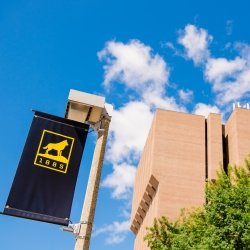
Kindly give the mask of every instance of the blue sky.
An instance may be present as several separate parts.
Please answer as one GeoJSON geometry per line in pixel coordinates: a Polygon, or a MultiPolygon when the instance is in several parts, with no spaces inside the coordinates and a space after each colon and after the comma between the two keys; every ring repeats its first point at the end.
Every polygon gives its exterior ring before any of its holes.
{"type": "MultiPolygon", "coordinates": [[[[98,200],[91,249],[96,250],[114,249],[125,250],[133,249],[133,236],[129,229],[129,222],[134,174],[155,109],[162,108],[205,115],[211,112],[221,112],[226,120],[232,109],[232,103],[238,101],[244,103],[249,101],[250,87],[250,29],[249,0],[235,1],[179,1],[154,1],[144,0],[72,1],[22,0],[0,1],[0,82],[1,86],[0,161],[0,208],[4,207],[26,138],[32,118],[31,108],[63,117],[69,90],[74,89],[105,96],[107,101],[115,106],[98,200]]],[[[0,216],[0,248],[6,250],[20,249],[31,250],[67,250],[74,248],[74,237],[59,230],[60,226],[4,216],[0,216]]],[[[82,204],[94,147],[95,136],[91,133],[87,141],[79,175],[70,219],[75,223],[79,221],[82,204]]]]}

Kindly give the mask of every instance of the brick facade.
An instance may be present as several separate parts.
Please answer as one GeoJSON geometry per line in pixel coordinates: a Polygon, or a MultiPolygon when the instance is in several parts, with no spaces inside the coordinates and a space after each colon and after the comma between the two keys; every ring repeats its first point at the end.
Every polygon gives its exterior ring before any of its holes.
{"type": "Polygon", "coordinates": [[[221,121],[221,115],[217,114],[211,114],[207,117],[196,115],[164,110],[157,110],[140,160],[136,175],[131,216],[131,229],[135,235],[134,250],[144,250],[148,249],[143,239],[145,235],[147,226],[151,226],[154,218],[164,215],[172,219],[177,218],[181,208],[188,208],[200,206],[205,202],[205,195],[204,191],[206,179],[215,179],[217,171],[221,164],[243,164],[245,158],[250,152],[250,110],[240,108],[236,108],[231,115],[224,126],[221,121]]]}

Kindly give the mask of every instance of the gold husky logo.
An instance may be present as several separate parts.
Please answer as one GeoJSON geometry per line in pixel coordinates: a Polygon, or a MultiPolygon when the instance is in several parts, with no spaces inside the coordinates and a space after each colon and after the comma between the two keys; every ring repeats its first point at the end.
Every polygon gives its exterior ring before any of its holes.
{"type": "Polygon", "coordinates": [[[46,149],[46,154],[48,154],[48,152],[52,150],[56,150],[57,152],[57,156],[62,156],[62,152],[68,144],[67,140],[64,140],[64,141],[57,143],[50,143],[46,146],[42,148],[45,149],[46,149]]]}
{"type": "Polygon", "coordinates": [[[34,164],[52,170],[64,173],[68,172],[67,171],[69,162],[74,141],[74,138],[70,137],[57,133],[48,130],[44,130],[41,138],[40,142],[35,159],[34,164]]]}

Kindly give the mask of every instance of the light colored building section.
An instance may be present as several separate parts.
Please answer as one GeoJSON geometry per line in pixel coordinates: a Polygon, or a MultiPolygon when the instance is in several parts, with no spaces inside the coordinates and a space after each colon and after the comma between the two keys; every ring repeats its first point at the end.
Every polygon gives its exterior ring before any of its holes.
{"type": "Polygon", "coordinates": [[[223,163],[223,141],[222,128],[221,115],[212,113],[208,116],[207,121],[207,175],[208,179],[213,180],[211,179],[216,179],[216,173],[219,169],[220,167],[223,163]]]}
{"type": "Polygon", "coordinates": [[[149,204],[149,207],[144,218],[143,219],[141,226],[140,224],[140,229],[135,237],[139,240],[135,240],[134,247],[134,249],[148,249],[147,246],[147,244],[143,239],[146,234],[146,227],[151,226],[152,224],[152,219],[157,217],[157,208],[159,196],[157,191],[152,198],[152,199],[149,204]]]}
{"type": "Polygon", "coordinates": [[[179,214],[181,208],[188,207],[199,206],[204,203],[205,163],[205,117],[164,110],[157,110],[153,122],[138,168],[135,183],[131,222],[131,230],[136,234],[135,247],[136,250],[144,250],[148,248],[143,240],[143,236],[146,232],[146,227],[151,225],[154,218],[163,215],[167,215],[172,219],[176,218],[179,214]]]}
{"type": "Polygon", "coordinates": [[[158,207],[157,215],[160,216],[166,214],[171,218],[176,218],[179,214],[180,209],[186,207],[199,206],[203,204],[204,200],[204,189],[200,186],[204,186],[205,174],[205,170],[203,167],[205,163],[205,117],[194,115],[170,111],[158,110],[156,113],[156,125],[155,132],[154,155],[153,174],[159,182],[158,193],[159,191],[159,199],[161,203],[158,207]]]}
{"type": "Polygon", "coordinates": [[[250,152],[250,110],[242,108],[236,108],[231,115],[228,120],[228,121],[225,126],[225,136],[228,147],[228,160],[230,164],[244,165],[243,164],[245,159],[250,152]]]}
{"type": "MultiPolygon", "coordinates": [[[[132,209],[132,214],[131,218],[135,218],[135,214],[136,214],[139,207],[140,207],[140,203],[142,199],[147,186],[149,181],[152,174],[152,166],[154,154],[153,155],[154,140],[154,136],[155,122],[156,118],[154,118],[152,124],[143,152],[136,173],[136,175],[134,187],[133,204],[132,209]]],[[[147,200],[148,204],[149,200],[147,200]]]]}
{"type": "Polygon", "coordinates": [[[144,250],[148,249],[146,242],[143,240],[146,233],[146,227],[152,226],[154,219],[163,215],[173,220],[179,216],[181,208],[188,208],[202,206],[205,201],[205,183],[206,179],[216,179],[216,172],[219,168],[221,163],[228,164],[242,164],[247,156],[250,152],[250,109],[236,108],[233,112],[225,125],[221,124],[221,115],[217,114],[210,114],[207,119],[202,116],[171,111],[163,110],[157,110],[142,154],[136,174],[131,217],[131,229],[135,235],[134,250],[144,250]]]}

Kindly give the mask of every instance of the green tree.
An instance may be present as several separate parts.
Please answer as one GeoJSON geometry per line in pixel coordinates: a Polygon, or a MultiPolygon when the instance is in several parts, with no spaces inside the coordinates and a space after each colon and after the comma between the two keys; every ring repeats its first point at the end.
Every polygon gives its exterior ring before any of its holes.
{"type": "Polygon", "coordinates": [[[218,176],[216,182],[208,182],[206,185],[206,204],[201,208],[190,210],[192,211],[183,210],[179,219],[173,222],[164,217],[154,220],[153,226],[147,229],[147,233],[144,239],[147,241],[149,247],[153,250],[160,250],[173,249],[184,250],[193,249],[198,250],[225,249],[229,250],[238,249],[250,249],[250,161],[247,159],[245,167],[229,166],[227,173],[222,169],[218,172],[218,176]]]}

